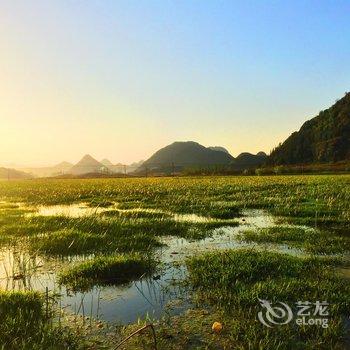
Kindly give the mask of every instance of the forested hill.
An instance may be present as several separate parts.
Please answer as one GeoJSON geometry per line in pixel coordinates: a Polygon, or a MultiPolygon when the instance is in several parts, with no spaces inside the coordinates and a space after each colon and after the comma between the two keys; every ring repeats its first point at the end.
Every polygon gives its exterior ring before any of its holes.
{"type": "Polygon", "coordinates": [[[229,164],[234,158],[228,153],[211,149],[203,146],[196,142],[189,141],[187,142],[175,142],[159,150],[155,153],[147,160],[142,165],[142,167],[157,167],[168,166],[172,164],[176,166],[202,165],[221,164],[229,164]]]}
{"type": "Polygon", "coordinates": [[[299,131],[295,132],[276,148],[272,151],[268,161],[271,164],[294,164],[335,162],[350,159],[350,93],[346,93],[344,97],[336,102],[332,107],[320,112],[318,116],[304,123],[299,131]]]}

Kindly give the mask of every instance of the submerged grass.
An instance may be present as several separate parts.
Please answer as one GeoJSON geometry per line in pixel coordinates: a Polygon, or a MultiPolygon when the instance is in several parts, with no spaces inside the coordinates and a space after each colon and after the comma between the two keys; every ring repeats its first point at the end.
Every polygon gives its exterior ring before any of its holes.
{"type": "Polygon", "coordinates": [[[84,291],[88,290],[95,285],[115,285],[124,284],[147,275],[154,271],[156,264],[155,260],[149,256],[148,257],[138,254],[132,254],[128,255],[99,256],[87,261],[78,264],[59,274],[59,282],[67,286],[74,291],[84,291]]]}

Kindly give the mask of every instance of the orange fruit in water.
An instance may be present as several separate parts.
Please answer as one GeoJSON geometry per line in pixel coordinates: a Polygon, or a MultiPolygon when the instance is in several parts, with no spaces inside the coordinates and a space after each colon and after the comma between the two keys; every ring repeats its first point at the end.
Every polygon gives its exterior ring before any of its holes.
{"type": "Polygon", "coordinates": [[[216,333],[220,333],[222,331],[223,327],[223,325],[219,322],[214,322],[212,326],[212,330],[216,333]]]}

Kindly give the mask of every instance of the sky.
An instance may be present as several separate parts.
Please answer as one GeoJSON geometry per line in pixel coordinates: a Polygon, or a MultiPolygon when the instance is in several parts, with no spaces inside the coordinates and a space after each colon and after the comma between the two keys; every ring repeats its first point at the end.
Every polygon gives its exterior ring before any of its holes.
{"type": "Polygon", "coordinates": [[[291,1],[247,0],[238,1],[202,0],[103,0],[0,0],[0,166],[20,165],[31,166],[53,165],[63,160],[77,162],[86,152],[98,159],[107,158],[113,162],[129,163],[147,158],[158,149],[175,141],[196,141],[206,146],[224,146],[235,156],[244,151],[255,153],[262,150],[268,152],[304,122],[331,105],[350,88],[350,28],[349,23],[350,1],[328,0],[291,1]]]}

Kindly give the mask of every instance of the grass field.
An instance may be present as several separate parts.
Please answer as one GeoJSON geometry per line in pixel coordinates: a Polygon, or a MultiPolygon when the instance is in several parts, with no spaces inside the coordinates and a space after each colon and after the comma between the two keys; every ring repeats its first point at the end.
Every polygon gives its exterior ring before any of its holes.
{"type": "MultiPolygon", "coordinates": [[[[34,283],[28,283],[30,275],[35,281],[36,275],[31,271],[42,265],[55,272],[54,286],[49,291],[53,301],[61,286],[74,291],[89,291],[99,287],[123,290],[137,281],[149,281],[155,284],[164,277],[164,269],[183,269],[186,277],[172,282],[183,286],[190,294],[190,306],[179,315],[161,316],[154,320],[158,345],[162,349],[344,349],[349,346],[350,283],[348,270],[350,245],[350,175],[304,176],[177,177],[171,178],[59,180],[37,180],[0,182],[0,248],[11,252],[11,260],[3,253],[1,273],[3,291],[0,297],[1,310],[2,318],[0,345],[5,349],[47,349],[47,343],[56,341],[56,348],[111,348],[108,338],[115,344],[148,320],[133,322],[107,338],[98,338],[87,342],[91,330],[77,331],[57,321],[55,313],[60,312],[58,303],[51,303],[49,315],[45,293],[34,283]],[[299,301],[327,301],[329,305],[328,327],[313,325],[296,326],[293,322],[268,328],[256,318],[261,308],[259,299],[295,304],[299,301]],[[273,218],[273,226],[248,224],[247,211],[251,209],[257,209],[273,218]],[[180,247],[170,247],[166,257],[158,252],[166,251],[169,238],[206,248],[195,252],[184,249],[186,254],[179,256],[180,247]],[[212,332],[211,324],[215,321],[221,322],[224,329],[219,333],[212,332]],[[226,234],[230,236],[225,246],[220,239],[226,234]],[[16,323],[16,332],[10,331],[16,323]],[[18,311],[13,313],[11,305],[18,311]]],[[[124,349],[152,348],[151,339],[145,333],[134,337],[124,345],[124,349]]]]}

